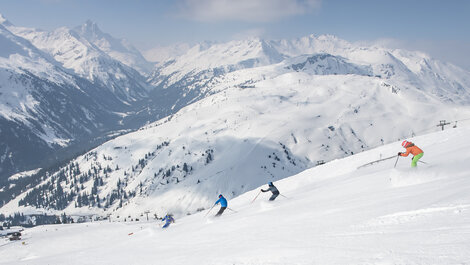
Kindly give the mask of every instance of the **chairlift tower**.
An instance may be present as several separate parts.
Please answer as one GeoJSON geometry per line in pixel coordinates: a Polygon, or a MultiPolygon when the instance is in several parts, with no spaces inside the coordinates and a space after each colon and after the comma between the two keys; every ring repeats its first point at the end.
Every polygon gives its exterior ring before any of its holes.
{"type": "Polygon", "coordinates": [[[147,221],[149,221],[148,214],[151,212],[147,210],[148,211],[143,212],[146,214],[147,221]]]}
{"type": "Polygon", "coordinates": [[[440,124],[438,125],[437,126],[437,127],[441,127],[443,132],[444,129],[445,124],[446,125],[450,125],[450,123],[448,122],[445,121],[447,120],[440,120],[440,124]]]}

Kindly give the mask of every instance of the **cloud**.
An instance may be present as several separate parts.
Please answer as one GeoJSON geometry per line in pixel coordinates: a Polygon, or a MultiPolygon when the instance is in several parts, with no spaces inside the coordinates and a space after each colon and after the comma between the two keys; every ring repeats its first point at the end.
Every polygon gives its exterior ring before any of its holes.
{"type": "Polygon", "coordinates": [[[179,14],[183,17],[192,20],[208,22],[229,21],[260,22],[269,22],[292,16],[307,14],[312,12],[320,7],[321,0],[182,0],[179,3],[179,14]]]}
{"type": "Polygon", "coordinates": [[[237,33],[232,36],[232,39],[239,40],[251,39],[252,38],[261,37],[265,34],[265,30],[262,28],[252,28],[254,29],[250,29],[242,31],[237,33]]]}
{"type": "Polygon", "coordinates": [[[158,46],[148,50],[143,51],[142,53],[145,58],[146,59],[151,62],[163,62],[169,59],[174,57],[179,56],[187,52],[191,47],[191,45],[186,43],[179,43],[174,45],[166,46],[158,46]]]}

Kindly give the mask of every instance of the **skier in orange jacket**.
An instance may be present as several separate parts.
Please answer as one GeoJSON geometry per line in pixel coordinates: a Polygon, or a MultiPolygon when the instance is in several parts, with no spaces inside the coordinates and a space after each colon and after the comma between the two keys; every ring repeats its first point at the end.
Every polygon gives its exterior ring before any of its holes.
{"type": "Polygon", "coordinates": [[[399,152],[398,155],[401,156],[406,157],[411,153],[413,156],[412,160],[411,167],[416,167],[417,165],[418,160],[424,155],[424,152],[418,147],[411,142],[405,140],[405,141],[402,142],[402,146],[407,149],[405,153],[399,152]]]}

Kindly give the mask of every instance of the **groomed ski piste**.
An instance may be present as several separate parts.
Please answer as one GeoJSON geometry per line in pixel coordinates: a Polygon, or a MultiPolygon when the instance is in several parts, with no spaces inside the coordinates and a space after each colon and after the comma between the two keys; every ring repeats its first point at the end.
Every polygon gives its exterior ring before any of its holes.
{"type": "Polygon", "coordinates": [[[424,150],[424,156],[416,169],[410,167],[410,158],[400,158],[395,169],[396,158],[358,169],[363,164],[402,152],[401,141],[312,168],[275,183],[282,195],[273,202],[267,202],[271,193],[263,193],[252,203],[260,189],[255,189],[229,201],[229,207],[237,212],[227,209],[221,217],[213,218],[219,207],[215,207],[205,218],[207,211],[177,219],[169,228],[164,230],[155,222],[100,222],[41,226],[25,230],[21,241],[10,242],[5,240],[0,243],[0,264],[115,264],[203,264],[208,265],[251,264],[470,264],[470,127],[460,127],[409,139],[424,150]]]}

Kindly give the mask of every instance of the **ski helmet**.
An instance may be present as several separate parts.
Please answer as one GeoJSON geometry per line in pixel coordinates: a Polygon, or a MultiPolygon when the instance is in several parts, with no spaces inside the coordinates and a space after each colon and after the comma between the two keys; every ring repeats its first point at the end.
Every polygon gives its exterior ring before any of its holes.
{"type": "Polygon", "coordinates": [[[269,182],[268,185],[271,186],[274,184],[271,182],[269,182]]]}
{"type": "Polygon", "coordinates": [[[405,147],[409,144],[409,142],[405,140],[402,142],[402,146],[405,147]]]}
{"type": "Polygon", "coordinates": [[[219,196],[219,198],[223,197],[222,194],[219,194],[218,198],[219,196]]]}

